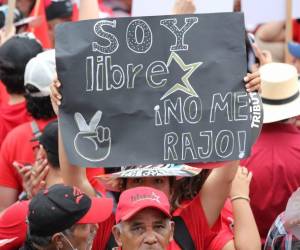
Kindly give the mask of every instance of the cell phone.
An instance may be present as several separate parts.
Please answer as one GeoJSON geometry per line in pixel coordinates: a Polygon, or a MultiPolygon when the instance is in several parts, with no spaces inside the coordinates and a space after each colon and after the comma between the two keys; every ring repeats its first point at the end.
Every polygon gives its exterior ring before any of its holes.
{"type": "Polygon", "coordinates": [[[247,38],[245,39],[247,39],[249,44],[248,45],[247,51],[248,55],[248,69],[250,73],[251,66],[254,64],[259,64],[259,60],[255,55],[254,48],[253,50],[252,44],[256,43],[255,42],[255,38],[253,34],[251,33],[247,33],[247,38]]]}

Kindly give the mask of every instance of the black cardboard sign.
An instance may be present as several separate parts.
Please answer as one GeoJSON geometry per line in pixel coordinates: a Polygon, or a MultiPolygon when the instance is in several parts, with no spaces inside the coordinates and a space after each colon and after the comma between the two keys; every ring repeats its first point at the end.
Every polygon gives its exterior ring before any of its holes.
{"type": "Polygon", "coordinates": [[[261,129],[262,117],[262,108],[261,101],[257,93],[247,94],[244,87],[243,78],[246,74],[246,59],[244,22],[243,15],[239,13],[219,13],[212,14],[119,18],[93,20],[62,24],[56,29],[56,50],[58,77],[62,84],[63,101],[60,110],[59,122],[69,160],[74,164],[81,166],[112,166],[165,163],[211,162],[242,159],[248,156],[251,148],[261,129]]]}

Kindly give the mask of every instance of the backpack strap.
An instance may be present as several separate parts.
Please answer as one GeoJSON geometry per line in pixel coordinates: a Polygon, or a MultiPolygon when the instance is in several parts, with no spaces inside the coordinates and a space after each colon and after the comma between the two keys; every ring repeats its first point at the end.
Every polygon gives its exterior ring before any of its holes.
{"type": "Polygon", "coordinates": [[[171,219],[175,222],[174,237],[175,242],[179,245],[181,249],[188,250],[196,250],[194,243],[184,221],[183,220],[180,216],[175,216],[171,219]]]}
{"type": "Polygon", "coordinates": [[[31,124],[32,132],[34,136],[33,140],[34,139],[36,139],[42,135],[42,133],[39,128],[35,120],[34,120],[29,124],[31,124]]]}

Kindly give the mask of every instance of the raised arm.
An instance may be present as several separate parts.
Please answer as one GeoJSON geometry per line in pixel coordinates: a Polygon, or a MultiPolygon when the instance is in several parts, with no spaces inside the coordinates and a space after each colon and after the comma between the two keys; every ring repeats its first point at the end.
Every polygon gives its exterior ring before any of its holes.
{"type": "Polygon", "coordinates": [[[213,226],[218,218],[223,207],[226,199],[229,195],[231,187],[232,182],[234,178],[238,167],[239,161],[231,161],[227,162],[221,167],[213,169],[211,173],[205,182],[200,192],[200,197],[201,201],[209,226],[213,226]]]}
{"type": "Polygon", "coordinates": [[[99,10],[98,1],[96,0],[80,0],[79,15],[79,20],[82,20],[95,19],[99,18],[99,10]]]}
{"type": "Polygon", "coordinates": [[[261,25],[258,29],[256,33],[259,39],[265,42],[283,42],[285,39],[285,23],[282,21],[277,21],[275,22],[271,22],[261,25]]]}
{"type": "MultiPolygon", "coordinates": [[[[65,184],[75,186],[81,189],[82,191],[91,196],[95,196],[96,195],[95,191],[89,182],[86,175],[86,168],[82,168],[78,166],[71,165],[68,159],[66,154],[62,137],[60,129],[59,130],[59,155],[60,167],[63,180],[65,184]]],[[[62,97],[59,92],[58,89],[61,85],[59,81],[55,80],[51,85],[51,99],[53,108],[59,118],[58,110],[58,106],[60,105],[62,97]]]]}
{"type": "Polygon", "coordinates": [[[195,4],[193,0],[175,0],[172,11],[172,14],[191,14],[195,13],[196,8],[195,4]]]}
{"type": "Polygon", "coordinates": [[[234,225],[234,245],[236,250],[257,250],[261,249],[260,237],[256,223],[249,203],[249,187],[252,177],[252,173],[248,171],[246,167],[239,167],[236,175],[232,183],[232,186],[230,194],[233,209],[234,225]]]}

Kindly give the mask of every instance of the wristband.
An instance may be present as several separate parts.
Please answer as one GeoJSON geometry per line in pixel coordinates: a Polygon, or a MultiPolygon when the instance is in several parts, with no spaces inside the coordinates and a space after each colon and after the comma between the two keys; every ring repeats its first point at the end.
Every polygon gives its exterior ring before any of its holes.
{"type": "Polygon", "coordinates": [[[231,198],[231,202],[234,202],[232,201],[240,199],[247,200],[249,202],[250,202],[250,198],[247,196],[235,196],[231,198]]]}

